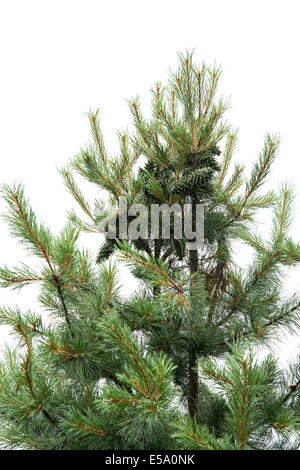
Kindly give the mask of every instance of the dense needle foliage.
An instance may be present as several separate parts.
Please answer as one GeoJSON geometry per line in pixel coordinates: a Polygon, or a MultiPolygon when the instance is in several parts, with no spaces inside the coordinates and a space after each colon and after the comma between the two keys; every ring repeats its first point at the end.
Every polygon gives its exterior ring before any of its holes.
{"type": "MultiPolygon", "coordinates": [[[[300,324],[300,298],[298,294],[288,297],[284,295],[283,272],[287,266],[296,266],[300,259],[300,246],[289,237],[293,193],[286,184],[274,192],[262,190],[280,144],[277,136],[267,135],[251,173],[245,176],[243,165],[231,163],[238,135],[223,119],[228,103],[216,95],[220,69],[194,65],[191,53],[179,56],[179,67],[165,86],[157,82],[152,91],[152,113],[150,119],[144,119],[138,99],[129,100],[133,121],[133,132],[119,133],[120,151],[118,156],[110,158],[104,145],[97,112],[89,113],[92,140],[61,172],[67,187],[82,210],[82,217],[72,210],[59,236],[37,220],[20,184],[3,187],[2,193],[7,205],[6,219],[11,231],[29,253],[43,262],[39,271],[27,265],[0,268],[1,287],[22,289],[32,283],[40,283],[39,312],[2,306],[0,312],[1,323],[10,325],[18,340],[17,346],[3,352],[0,380],[1,443],[3,447],[33,449],[278,449],[299,448],[300,363],[293,364],[290,374],[281,369],[272,354],[260,360],[256,353],[285,328],[293,332],[300,324]],[[205,206],[204,242],[199,249],[187,250],[187,239],[161,238],[113,239],[100,235],[100,225],[106,217],[114,217],[119,225],[118,202],[121,197],[127,197],[128,206],[141,203],[150,208],[152,204],[190,204],[194,211],[197,203],[205,206]],[[119,262],[127,264],[140,283],[136,291],[130,298],[121,298],[118,271],[119,262]],[[256,233],[255,218],[258,211],[267,208],[274,212],[268,240],[256,233]],[[99,253],[95,256],[78,248],[78,238],[82,232],[99,232],[99,253]],[[233,242],[252,246],[253,257],[246,271],[238,267],[233,255],[233,242]],[[82,176],[102,190],[103,198],[92,203],[86,200],[79,186],[82,176]]],[[[127,215],[133,222],[137,215],[127,215]]]]}

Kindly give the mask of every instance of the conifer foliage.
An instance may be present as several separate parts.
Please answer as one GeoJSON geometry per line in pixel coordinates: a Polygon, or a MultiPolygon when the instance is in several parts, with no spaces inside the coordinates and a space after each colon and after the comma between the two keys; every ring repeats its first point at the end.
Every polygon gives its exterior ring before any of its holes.
{"type": "MultiPolygon", "coordinates": [[[[12,234],[32,256],[40,259],[40,270],[24,265],[0,268],[0,286],[18,290],[34,283],[40,284],[39,311],[21,312],[18,308],[0,307],[0,322],[10,326],[18,341],[2,354],[0,385],[1,444],[3,448],[42,449],[186,449],[209,450],[284,449],[299,448],[300,378],[300,361],[291,366],[291,372],[282,371],[272,353],[261,360],[257,354],[262,345],[267,345],[285,329],[292,332],[300,326],[300,296],[296,293],[290,297],[284,296],[283,277],[286,267],[294,267],[300,262],[300,245],[289,236],[293,198],[292,189],[285,184],[276,192],[262,190],[278,150],[279,138],[268,134],[249,175],[241,164],[231,162],[238,135],[223,119],[229,103],[216,95],[220,69],[194,65],[192,53],[179,56],[179,66],[165,86],[157,82],[152,91],[152,113],[149,119],[144,118],[138,98],[129,101],[134,130],[119,134],[120,152],[115,158],[108,155],[101,132],[98,112],[89,112],[92,140],[61,172],[66,186],[78,204],[82,214],[70,211],[64,228],[58,235],[38,221],[21,184],[5,185],[1,191],[7,205],[6,219],[12,234]],[[186,237],[154,238],[149,236],[123,240],[120,231],[118,204],[122,196],[128,204],[161,205],[191,205],[194,217],[197,203],[204,205],[204,239],[200,248],[188,250],[186,237]],[[97,257],[78,247],[78,238],[82,232],[100,233],[102,221],[115,218],[118,230],[116,240],[106,236],[97,257]],[[119,262],[125,263],[140,283],[135,293],[127,299],[120,295],[119,262]],[[268,240],[263,238],[255,230],[255,217],[258,211],[267,208],[274,212],[268,240]],[[252,249],[253,257],[247,269],[242,270],[235,261],[232,244],[248,244],[252,249]],[[79,186],[82,178],[94,184],[103,196],[102,200],[87,201],[79,186]]],[[[128,221],[133,221],[137,215],[128,215],[128,221]]]]}

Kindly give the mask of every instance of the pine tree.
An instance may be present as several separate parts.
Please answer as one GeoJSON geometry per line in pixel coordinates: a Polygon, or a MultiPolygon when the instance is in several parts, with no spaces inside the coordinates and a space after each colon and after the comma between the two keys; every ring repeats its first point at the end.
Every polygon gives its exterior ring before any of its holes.
{"type": "MultiPolygon", "coordinates": [[[[261,346],[268,345],[284,330],[296,331],[299,326],[300,300],[298,294],[288,297],[283,294],[285,268],[296,266],[300,260],[300,245],[292,240],[289,234],[293,201],[293,190],[285,183],[277,192],[261,190],[278,151],[279,138],[268,134],[257,160],[248,176],[241,164],[230,165],[238,135],[223,119],[229,103],[216,95],[220,69],[194,65],[192,54],[179,55],[179,67],[165,87],[158,82],[152,90],[152,114],[150,119],[144,119],[138,99],[129,100],[134,132],[119,133],[120,151],[117,157],[108,157],[101,131],[98,111],[89,113],[92,140],[61,172],[68,189],[84,213],[82,219],[72,210],[61,233],[57,235],[37,219],[21,184],[3,186],[2,193],[7,205],[6,219],[12,233],[41,264],[39,271],[26,265],[0,268],[1,287],[20,289],[32,283],[40,283],[40,312],[21,312],[18,308],[0,307],[0,321],[10,326],[18,341],[15,346],[3,351],[0,380],[1,443],[3,448],[54,449],[159,449],[235,450],[299,448],[300,359],[287,371],[281,369],[274,355],[258,358],[261,346]],[[188,237],[164,239],[161,219],[159,238],[143,237],[122,239],[118,206],[121,196],[129,205],[142,204],[150,209],[153,204],[191,206],[194,230],[197,204],[205,206],[204,240],[200,248],[188,250],[188,237]],[[121,296],[117,265],[122,259],[140,283],[136,291],[129,299],[121,296]],[[78,249],[78,238],[82,232],[102,232],[103,222],[106,232],[105,240],[95,258],[87,251],[78,249]],[[260,209],[273,210],[273,221],[268,240],[256,233],[255,218],[260,209]],[[233,255],[233,244],[249,244],[254,255],[247,269],[240,269],[233,255]],[[90,203],[85,199],[75,173],[102,189],[103,199],[90,203]],[[112,240],[108,235],[107,219],[115,220],[118,236],[112,240]]],[[[135,221],[138,215],[130,214],[127,222],[135,221]]]]}

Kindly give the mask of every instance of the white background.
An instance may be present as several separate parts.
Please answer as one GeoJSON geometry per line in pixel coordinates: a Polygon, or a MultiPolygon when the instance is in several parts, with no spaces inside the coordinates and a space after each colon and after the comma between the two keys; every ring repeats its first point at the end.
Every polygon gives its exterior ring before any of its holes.
{"type": "MultiPolygon", "coordinates": [[[[253,0],[179,0],[109,0],[1,0],[0,7],[0,82],[0,183],[11,183],[16,180],[22,180],[38,216],[57,232],[64,224],[66,211],[76,205],[65,189],[56,168],[62,166],[88,141],[89,133],[85,112],[100,107],[102,127],[109,152],[117,152],[116,128],[123,129],[130,125],[130,116],[125,99],[138,94],[147,109],[150,96],[149,90],[155,81],[166,79],[169,67],[174,68],[177,63],[176,52],[195,49],[194,60],[221,64],[223,71],[220,89],[225,96],[231,96],[232,107],[227,116],[232,125],[240,129],[236,159],[250,166],[261,148],[266,131],[279,133],[282,138],[280,153],[270,179],[270,185],[276,188],[281,180],[293,181],[298,193],[295,203],[295,220],[293,235],[300,241],[299,127],[300,79],[299,36],[299,0],[253,0]]],[[[9,235],[6,225],[0,221],[0,264],[14,265],[27,260],[23,250],[9,235]]],[[[18,293],[0,290],[0,304],[18,304],[23,308],[35,307],[32,297],[37,291],[31,288],[18,293]]],[[[299,352],[297,336],[293,341],[285,339],[279,351],[282,360],[299,352]]],[[[287,282],[287,288],[298,288],[300,277],[299,270],[287,282]]],[[[99,245],[99,238],[90,238],[83,241],[96,249],[99,245]]],[[[9,340],[6,328],[0,327],[0,341],[9,340]]],[[[247,263],[247,249],[237,254],[242,262],[247,263]]],[[[134,285],[123,277],[126,292],[132,290],[134,285]]],[[[0,211],[4,212],[4,204],[0,202],[0,211]]]]}

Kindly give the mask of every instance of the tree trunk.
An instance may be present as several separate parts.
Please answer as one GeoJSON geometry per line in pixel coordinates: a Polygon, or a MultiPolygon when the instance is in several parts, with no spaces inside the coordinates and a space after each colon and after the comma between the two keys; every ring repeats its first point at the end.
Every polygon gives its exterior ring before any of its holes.
{"type": "MultiPolygon", "coordinates": [[[[191,417],[194,417],[197,412],[198,392],[198,374],[196,369],[195,371],[197,356],[195,348],[191,347],[188,353],[189,358],[188,371],[189,376],[188,387],[188,409],[191,417]]],[[[190,275],[193,276],[193,274],[197,273],[198,267],[198,250],[189,250],[189,265],[190,275]]],[[[194,232],[196,229],[196,203],[194,199],[192,209],[192,226],[194,232]]],[[[191,282],[191,296],[193,295],[192,290],[192,286],[195,281],[192,277],[191,282]]]]}
{"type": "Polygon", "coordinates": [[[189,362],[188,366],[189,372],[188,395],[188,407],[189,413],[192,418],[197,414],[198,391],[198,374],[196,370],[194,370],[196,363],[197,357],[195,349],[189,349],[189,362]]]}

